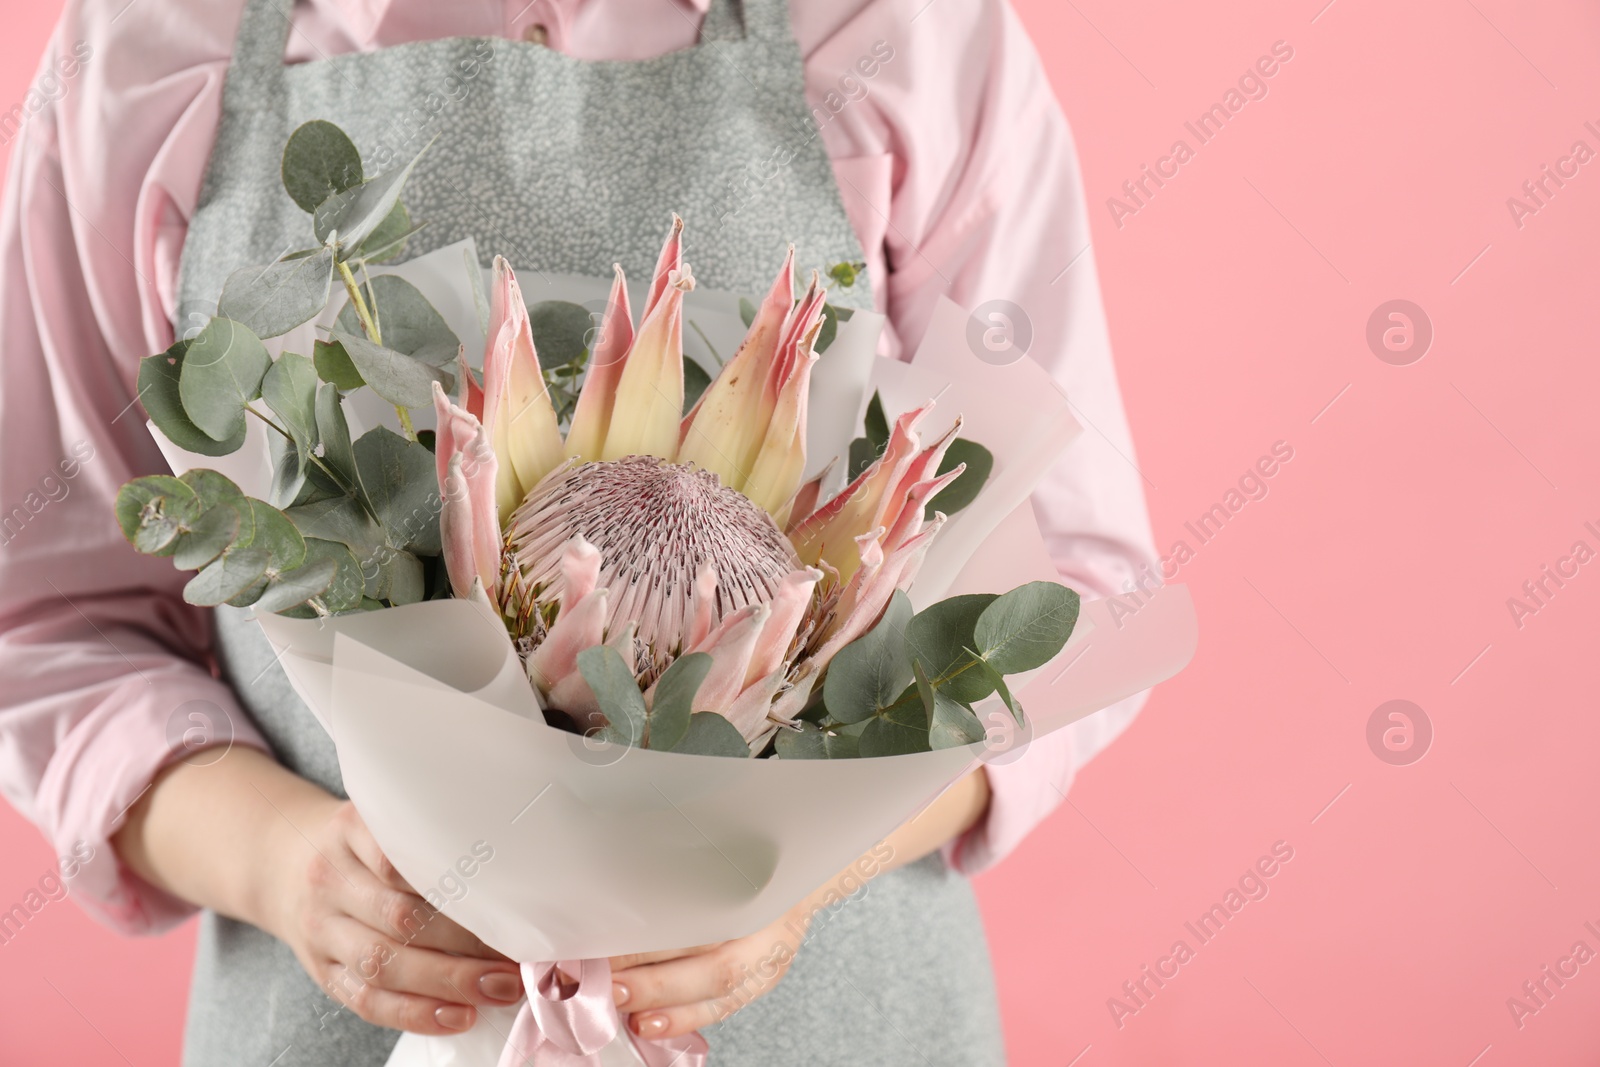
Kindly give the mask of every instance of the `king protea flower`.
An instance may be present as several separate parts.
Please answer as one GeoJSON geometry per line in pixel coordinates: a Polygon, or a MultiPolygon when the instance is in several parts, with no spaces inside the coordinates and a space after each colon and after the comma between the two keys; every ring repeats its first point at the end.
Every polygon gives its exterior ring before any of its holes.
{"type": "Polygon", "coordinates": [[[496,259],[482,386],[463,364],[461,396],[452,401],[435,385],[444,558],[455,596],[483,598],[504,616],[542,702],[592,728],[604,717],[576,662],[579,651],[606,643],[619,651],[650,699],[653,682],[677,656],[704,651],[713,661],[692,708],[722,714],[756,744],[804,708],[833,655],[874,626],[894,592],[910,583],[945,517],[924,521],[928,501],[963,471],[937,472],[958,425],[925,447],[917,427],[932,405],[900,416],[882,457],[827,503],[819,502],[821,476],[805,482],[807,400],[826,296],[815,275],[796,302],[792,246],[745,339],[691,412],[683,417],[683,301],[695,281],[680,257],[682,221],[674,220],[636,329],[619,266],[568,433],[564,440],[538,364],[526,306],[506,260],[496,259]]]}

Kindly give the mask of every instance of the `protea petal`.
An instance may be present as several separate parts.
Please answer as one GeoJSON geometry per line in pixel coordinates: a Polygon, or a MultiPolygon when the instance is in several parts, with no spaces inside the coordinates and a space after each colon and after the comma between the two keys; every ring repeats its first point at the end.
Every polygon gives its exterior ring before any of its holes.
{"type": "Polygon", "coordinates": [[[586,461],[601,459],[618,385],[635,337],[625,277],[620,265],[614,265],[615,276],[599,336],[588,364],[584,383],[576,405],[566,440],[566,455],[586,461]]]}
{"type": "Polygon", "coordinates": [[[632,455],[656,456],[669,461],[677,459],[679,428],[683,404],[682,307],[684,294],[694,289],[694,281],[687,265],[672,272],[664,295],[645,316],[622,371],[606,435],[603,458],[611,461],[632,455]]]}
{"type": "Polygon", "coordinates": [[[480,579],[474,545],[473,516],[468,488],[460,455],[455,455],[448,460],[442,487],[440,519],[443,556],[454,595],[459,598],[469,598],[475,581],[480,579]]]}
{"type": "Polygon", "coordinates": [[[486,426],[500,464],[497,481],[497,500],[501,514],[508,516],[529,489],[560,463],[565,453],[557,420],[535,352],[527,310],[513,271],[502,257],[495,258],[495,280],[491,300],[491,319],[485,356],[484,406],[486,426]]]}
{"type": "Polygon", "coordinates": [[[783,681],[784,672],[780,668],[762,676],[745,688],[722,713],[740,733],[748,743],[766,732],[773,699],[783,681]]]}
{"type": "Polygon", "coordinates": [[[572,718],[582,732],[586,733],[607,724],[597,697],[580,671],[574,671],[562,679],[549,690],[545,697],[546,706],[562,711],[572,718]]]}
{"type": "Polygon", "coordinates": [[[791,572],[783,581],[771,602],[772,613],[761,632],[747,671],[746,684],[781,669],[796,633],[810,606],[815,588],[823,576],[820,570],[808,567],[791,572]]]}
{"type": "Polygon", "coordinates": [[[596,588],[602,560],[600,551],[584,539],[581,534],[574,537],[564,549],[562,562],[563,588],[561,593],[560,608],[563,613],[575,609],[576,605],[596,588]]]}
{"type": "Polygon", "coordinates": [[[572,611],[562,611],[544,639],[528,659],[528,673],[535,686],[548,693],[563,679],[577,671],[577,654],[602,643],[609,606],[609,590],[602,587],[595,589],[577,603],[572,611]]]}
{"type": "Polygon", "coordinates": [[[458,384],[461,395],[457,401],[466,411],[481,421],[484,416],[484,390],[466,360],[465,345],[458,350],[458,384]]]}
{"type": "Polygon", "coordinates": [[[833,632],[812,657],[812,664],[819,670],[824,669],[838,651],[868,631],[877,621],[896,589],[910,583],[945,520],[945,516],[937,514],[934,520],[920,533],[885,559],[881,567],[877,567],[847,605],[841,600],[841,617],[833,632]]]}
{"type": "Polygon", "coordinates": [[[836,456],[814,477],[802,483],[787,507],[787,516],[777,520],[787,533],[796,525],[816,511],[823,485],[832,472],[838,461],[836,456]]]}
{"type": "Polygon", "coordinates": [[[709,652],[713,662],[694,700],[695,710],[723,713],[744,689],[747,671],[762,631],[771,614],[771,607],[764,603],[750,605],[727,617],[698,651],[709,652]]]}
{"type": "Polygon", "coordinates": [[[766,437],[758,453],[743,491],[757,504],[776,516],[794,495],[803,477],[806,458],[806,433],[807,398],[811,369],[819,357],[809,352],[798,361],[797,370],[782,387],[778,404],[771,416],[766,437]]]}
{"type": "Polygon", "coordinates": [[[927,503],[943,489],[958,478],[967,468],[963,462],[944,475],[916,483],[907,495],[899,516],[884,538],[885,550],[892,552],[920,532],[924,525],[927,503]]]}
{"type": "Polygon", "coordinates": [[[703,561],[698,569],[691,597],[689,629],[683,641],[683,647],[688,650],[698,647],[710,632],[716,620],[716,597],[718,578],[715,567],[708,561],[703,561]]]}
{"type": "Polygon", "coordinates": [[[899,416],[883,455],[830,502],[795,528],[791,536],[800,559],[813,565],[824,558],[837,569],[844,580],[848,580],[859,564],[854,538],[864,531],[880,525],[888,495],[899,482],[918,450],[919,441],[915,426],[932,404],[899,416]]]}
{"type": "Polygon", "coordinates": [[[780,272],[761,304],[742,343],[681,424],[679,460],[713,472],[730,488],[743,489],[767,424],[757,421],[760,401],[786,323],[794,306],[794,249],[791,245],[780,272]]]}
{"type": "Polygon", "coordinates": [[[682,218],[674,212],[672,225],[658,258],[651,284],[643,311],[643,316],[647,318],[665,294],[671,282],[671,274],[681,268],[682,235],[684,224],[682,218]]]}

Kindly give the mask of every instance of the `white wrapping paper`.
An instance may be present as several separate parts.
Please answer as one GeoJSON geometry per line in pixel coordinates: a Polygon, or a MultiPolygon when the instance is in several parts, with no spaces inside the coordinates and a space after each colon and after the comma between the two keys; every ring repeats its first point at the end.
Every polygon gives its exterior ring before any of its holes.
{"type": "MultiPolygon", "coordinates": [[[[513,960],[581,959],[678,948],[741,937],[766,926],[924,807],[985,757],[984,745],[884,758],[830,761],[741,760],[626,749],[547,727],[504,628],[488,611],[468,601],[446,600],[313,622],[268,615],[259,620],[296,690],[334,740],[347,792],[397,870],[449,917],[513,960]]],[[[990,448],[997,462],[981,496],[943,530],[910,592],[918,608],[958,592],[1005,591],[1032,580],[1058,580],[1032,516],[1029,493],[1078,430],[1057,384],[1031,361],[999,367],[978,360],[965,346],[965,312],[943,300],[912,364],[874,357],[882,317],[858,311],[815,367],[808,437],[811,473],[845,451],[872,390],[881,391],[890,417],[939,397],[922,430],[929,441],[961,414],[964,435],[990,448]]],[[[1181,671],[1196,646],[1195,618],[1185,589],[1169,586],[1128,612],[1103,601],[1086,603],[1072,639],[1054,662],[1012,683],[1039,737],[1181,671]]],[[[394,268],[434,301],[477,360],[483,335],[466,278],[476,253],[464,242],[394,268]]],[[[391,1067],[495,1064],[515,1013],[509,1009],[485,1012],[472,1032],[447,1039],[405,1035],[390,1060],[391,1067]]],[[[695,292],[687,304],[686,349],[713,373],[745,333],[735,295],[695,292]]],[[[253,426],[245,450],[221,460],[189,455],[158,438],[176,473],[201,465],[221,469],[252,495],[264,496],[271,477],[263,439],[253,426]]],[[[540,275],[522,280],[531,300],[564,299],[603,308],[607,282],[540,275]]],[[[310,350],[310,326],[274,345],[276,350],[310,350]]],[[[381,403],[357,412],[355,431],[385,420],[381,403]]],[[[621,1042],[607,1051],[608,1062],[635,1062],[621,1042]]]]}

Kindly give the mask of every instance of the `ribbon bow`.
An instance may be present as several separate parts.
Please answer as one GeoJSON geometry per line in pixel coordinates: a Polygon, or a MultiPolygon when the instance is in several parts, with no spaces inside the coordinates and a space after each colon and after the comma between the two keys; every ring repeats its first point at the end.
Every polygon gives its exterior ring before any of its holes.
{"type": "MultiPolygon", "coordinates": [[[[600,1054],[624,1028],[613,1001],[610,964],[607,959],[520,964],[526,995],[498,1064],[503,1067],[601,1067],[600,1054]],[[576,990],[563,990],[557,971],[577,976],[576,990]]],[[[627,1030],[634,1049],[646,1067],[705,1067],[709,1046],[698,1033],[667,1039],[646,1039],[627,1030]]]]}

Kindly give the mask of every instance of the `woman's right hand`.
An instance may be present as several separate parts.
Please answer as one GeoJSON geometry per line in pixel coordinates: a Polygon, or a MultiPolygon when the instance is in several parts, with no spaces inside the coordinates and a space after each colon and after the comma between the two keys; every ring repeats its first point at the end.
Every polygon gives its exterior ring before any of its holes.
{"type": "Polygon", "coordinates": [[[322,802],[300,806],[290,825],[287,814],[268,852],[278,876],[271,879],[276,889],[261,902],[268,931],[289,945],[304,968],[325,991],[370,1024],[431,1035],[466,1031],[476,1022],[476,1005],[516,1004],[523,992],[518,968],[429,905],[393,868],[351,803],[325,795],[322,802]]]}

